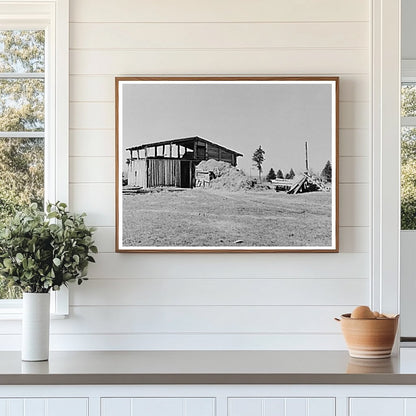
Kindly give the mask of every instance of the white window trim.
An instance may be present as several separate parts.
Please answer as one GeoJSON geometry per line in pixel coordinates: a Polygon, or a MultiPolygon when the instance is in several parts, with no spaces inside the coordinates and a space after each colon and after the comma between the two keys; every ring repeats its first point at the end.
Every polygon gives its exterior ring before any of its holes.
{"type": "MultiPolygon", "coordinates": [[[[45,200],[68,202],[69,198],[69,151],[69,40],[69,0],[0,0],[0,29],[38,29],[42,26],[47,32],[45,71],[46,75],[45,90],[45,102],[47,110],[45,124],[45,200]]],[[[52,291],[51,311],[54,316],[64,316],[69,314],[69,296],[67,288],[62,287],[60,291],[52,291]]],[[[12,319],[21,317],[21,300],[16,300],[0,301],[0,319],[12,319]]]]}
{"type": "Polygon", "coordinates": [[[372,110],[372,195],[371,212],[372,216],[371,261],[371,277],[370,304],[374,309],[389,313],[399,313],[400,307],[400,151],[400,87],[401,81],[400,66],[401,62],[400,51],[401,15],[400,0],[372,0],[372,21],[373,25],[372,36],[372,110]]]}

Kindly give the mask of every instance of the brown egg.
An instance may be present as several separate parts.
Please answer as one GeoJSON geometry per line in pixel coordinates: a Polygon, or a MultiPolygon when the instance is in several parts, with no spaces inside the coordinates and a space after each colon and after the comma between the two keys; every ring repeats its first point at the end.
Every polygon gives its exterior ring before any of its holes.
{"type": "Polygon", "coordinates": [[[374,312],[373,313],[375,318],[379,318],[380,317],[380,313],[376,311],[374,312]]]}
{"type": "Polygon", "coordinates": [[[375,315],[374,314],[370,309],[369,307],[365,306],[359,306],[355,308],[351,314],[351,318],[356,319],[375,319],[375,315]]]}

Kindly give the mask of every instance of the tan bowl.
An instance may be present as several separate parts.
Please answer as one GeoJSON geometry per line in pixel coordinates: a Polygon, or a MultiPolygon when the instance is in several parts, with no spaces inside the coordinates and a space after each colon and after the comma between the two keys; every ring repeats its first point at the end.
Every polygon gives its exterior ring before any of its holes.
{"type": "Polygon", "coordinates": [[[352,319],[350,314],[343,314],[340,319],[341,323],[341,328],[348,347],[350,356],[356,358],[386,358],[391,356],[391,351],[393,346],[398,325],[399,314],[388,318],[376,319],[352,319]]]}

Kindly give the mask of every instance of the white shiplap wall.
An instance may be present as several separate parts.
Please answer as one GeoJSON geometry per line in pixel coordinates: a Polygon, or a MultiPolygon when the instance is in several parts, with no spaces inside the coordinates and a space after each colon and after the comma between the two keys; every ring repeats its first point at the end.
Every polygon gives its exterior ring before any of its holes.
{"type": "MultiPolygon", "coordinates": [[[[72,291],[70,301],[71,318],[52,322],[52,347],[58,349],[226,349],[231,348],[256,349],[344,348],[344,343],[333,317],[369,301],[369,250],[370,92],[370,13],[369,0],[270,0],[192,1],[70,0],[70,204],[73,211],[87,211],[89,223],[98,227],[97,240],[100,251],[96,265],[90,268],[90,280],[72,291]],[[207,75],[340,75],[340,254],[114,254],[114,77],[122,75],[207,75]]],[[[10,323],[8,342],[12,343],[21,329],[10,323]]]]}

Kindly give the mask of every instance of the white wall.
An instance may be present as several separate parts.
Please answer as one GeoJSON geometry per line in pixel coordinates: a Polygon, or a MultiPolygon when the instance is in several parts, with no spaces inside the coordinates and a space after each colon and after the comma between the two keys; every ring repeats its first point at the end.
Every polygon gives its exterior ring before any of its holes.
{"type": "MultiPolygon", "coordinates": [[[[346,348],[334,317],[351,310],[356,305],[369,303],[370,271],[369,237],[370,105],[370,0],[272,0],[192,1],[70,0],[70,204],[72,210],[88,212],[89,223],[98,227],[97,238],[100,254],[96,256],[97,264],[90,268],[90,280],[72,291],[70,301],[70,319],[52,322],[52,347],[58,349],[252,349],[305,349],[346,348]],[[122,75],[152,75],[158,74],[263,75],[340,75],[340,254],[114,254],[114,77],[122,75]]],[[[18,342],[19,327],[11,322],[3,331],[9,331],[8,344],[18,342]]]]}

